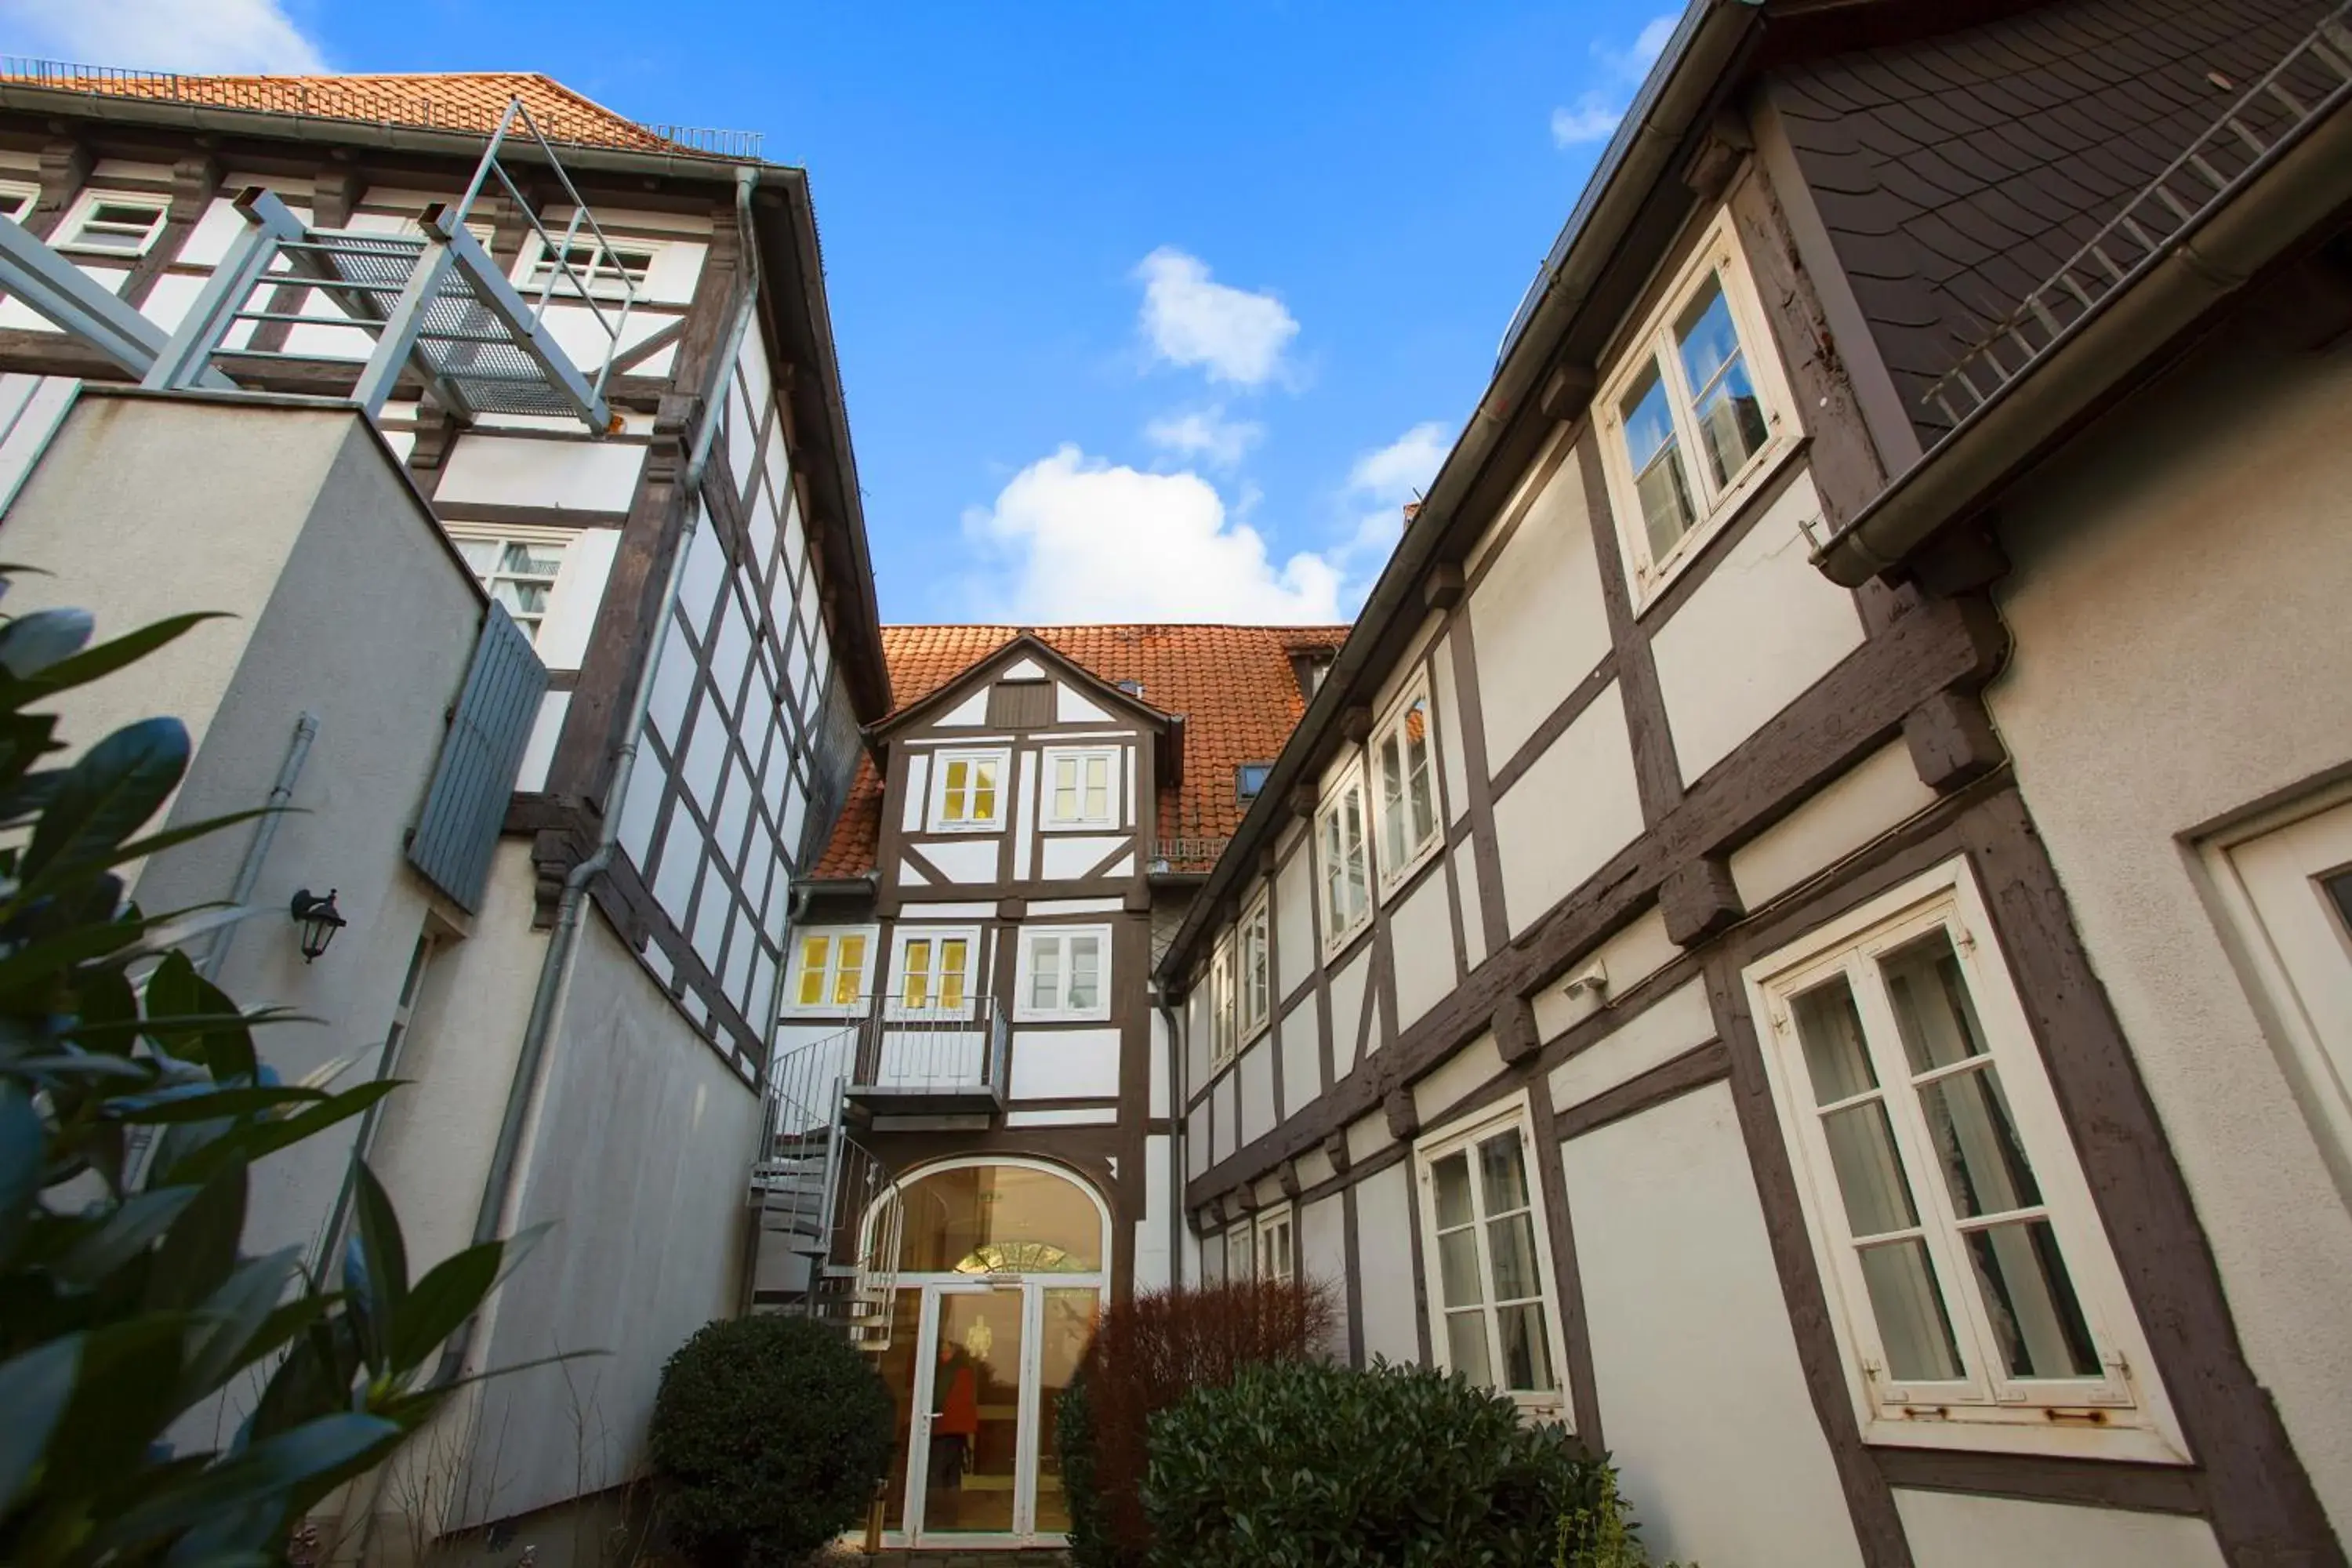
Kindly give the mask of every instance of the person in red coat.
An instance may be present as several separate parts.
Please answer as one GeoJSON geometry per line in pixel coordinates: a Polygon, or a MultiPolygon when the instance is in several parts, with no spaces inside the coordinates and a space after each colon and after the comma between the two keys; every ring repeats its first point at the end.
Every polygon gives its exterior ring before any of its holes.
{"type": "Polygon", "coordinates": [[[934,1381],[934,1400],[938,1402],[930,1425],[929,1488],[932,1493],[961,1491],[962,1476],[970,1469],[979,1428],[979,1373],[975,1362],[952,1342],[943,1339],[940,1348],[940,1363],[934,1381]]]}

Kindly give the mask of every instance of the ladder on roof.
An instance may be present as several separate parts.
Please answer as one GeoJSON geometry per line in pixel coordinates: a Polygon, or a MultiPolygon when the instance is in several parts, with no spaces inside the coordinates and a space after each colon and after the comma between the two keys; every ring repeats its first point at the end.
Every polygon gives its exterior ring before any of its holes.
{"type": "Polygon", "coordinates": [[[2263,76],[2247,88],[2197,140],[2084,244],[1986,337],[1969,350],[1920,397],[1957,427],[2065,340],[2103,305],[2292,147],[2307,128],[2352,100],[2352,3],[2337,5],[2263,76]]]}
{"type": "Polygon", "coordinates": [[[352,395],[373,417],[380,413],[405,370],[415,369],[435,403],[461,421],[487,413],[579,417],[597,437],[617,428],[604,395],[638,289],[520,98],[511,100],[458,203],[427,207],[411,234],[311,227],[267,189],[248,188],[234,203],[248,226],[211,276],[180,327],[143,374],[143,385],[168,390],[219,384],[220,358],[308,360],[313,355],[230,342],[241,323],[358,329],[376,341],[352,395]],[[467,221],[494,179],[538,246],[529,297],[495,263],[467,221]],[[509,171],[502,152],[533,144],[571,203],[571,216],[560,236],[550,232],[509,171]],[[548,327],[551,306],[574,312],[601,353],[593,371],[583,371],[548,327]],[[305,291],[291,309],[278,308],[289,287],[305,291]]]}

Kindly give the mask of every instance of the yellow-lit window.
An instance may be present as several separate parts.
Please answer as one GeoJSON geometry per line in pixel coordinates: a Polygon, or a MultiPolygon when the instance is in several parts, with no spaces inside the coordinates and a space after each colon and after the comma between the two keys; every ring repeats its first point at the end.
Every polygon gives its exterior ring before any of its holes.
{"type": "Polygon", "coordinates": [[[934,818],[934,827],[960,827],[992,826],[1000,822],[1000,786],[1003,765],[1002,753],[941,755],[939,763],[941,773],[938,806],[934,818]]]}
{"type": "Polygon", "coordinates": [[[971,947],[969,937],[917,937],[905,942],[900,966],[899,1002],[907,1009],[930,1008],[961,1009],[967,1000],[971,947]]]}
{"type": "Polygon", "coordinates": [[[794,952],[796,974],[789,992],[793,1005],[803,1008],[848,1007],[857,1004],[865,994],[869,934],[864,931],[811,931],[803,933],[794,952]]]}
{"type": "Polygon", "coordinates": [[[1115,825],[1112,797],[1116,751],[1107,750],[1050,751],[1046,753],[1048,785],[1045,819],[1047,826],[1107,826],[1115,825]]]}

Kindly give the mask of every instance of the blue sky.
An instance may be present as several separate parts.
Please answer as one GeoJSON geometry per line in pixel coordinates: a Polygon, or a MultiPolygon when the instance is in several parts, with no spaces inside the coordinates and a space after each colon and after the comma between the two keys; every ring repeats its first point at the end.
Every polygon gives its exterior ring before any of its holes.
{"type": "Polygon", "coordinates": [[[889,620],[1321,619],[1351,616],[1393,541],[1400,505],[1433,473],[1486,379],[1500,333],[1669,25],[1672,0],[1580,0],[1546,5],[1008,4],[927,5],[409,0],[394,11],[346,0],[0,0],[0,51],[182,69],[539,69],[635,119],[761,130],[769,156],[810,170],[883,610],[889,620]]]}

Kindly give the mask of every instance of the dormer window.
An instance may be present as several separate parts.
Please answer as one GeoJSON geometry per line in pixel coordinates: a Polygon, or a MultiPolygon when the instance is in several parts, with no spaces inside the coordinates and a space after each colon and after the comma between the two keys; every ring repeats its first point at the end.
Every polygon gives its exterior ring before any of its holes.
{"type": "Polygon", "coordinates": [[[1272,762],[1240,763],[1235,771],[1237,799],[1244,803],[1253,802],[1263,791],[1275,765],[1272,762]]]}
{"type": "Polygon", "coordinates": [[[1336,650],[1321,647],[1292,648],[1290,660],[1303,701],[1311,702],[1320,689],[1336,658],[1336,650]]]}

